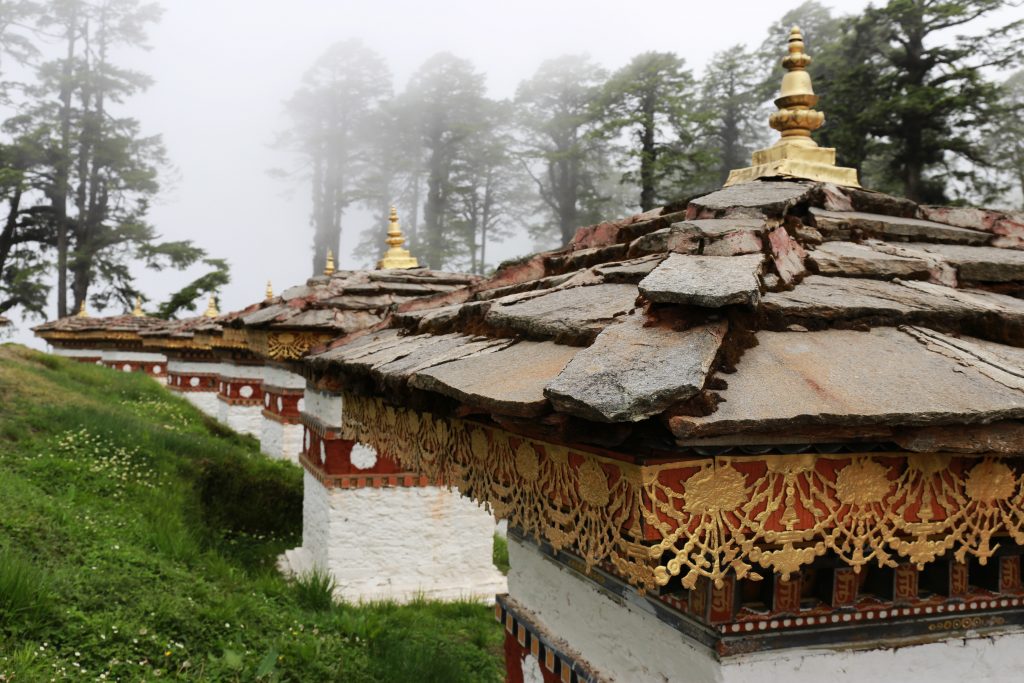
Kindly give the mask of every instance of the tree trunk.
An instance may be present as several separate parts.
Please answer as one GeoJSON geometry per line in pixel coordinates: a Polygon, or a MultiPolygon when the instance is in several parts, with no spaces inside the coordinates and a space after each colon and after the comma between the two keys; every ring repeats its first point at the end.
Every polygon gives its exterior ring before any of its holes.
{"type": "Polygon", "coordinates": [[[68,316],[67,298],[68,288],[67,272],[68,268],[69,234],[70,228],[67,213],[67,203],[69,183],[71,151],[71,103],[73,92],[73,60],[75,55],[78,30],[78,17],[73,12],[68,19],[65,36],[67,42],[65,58],[62,68],[62,79],[60,93],[59,125],[60,129],[60,148],[54,171],[54,180],[50,198],[56,228],[58,293],[57,312],[58,319],[68,316]]]}
{"type": "Polygon", "coordinates": [[[641,212],[647,212],[655,207],[656,199],[655,174],[656,157],[655,138],[655,117],[656,95],[649,92],[644,98],[643,105],[643,121],[640,133],[641,151],[641,164],[640,169],[641,191],[640,202],[641,212]]]}

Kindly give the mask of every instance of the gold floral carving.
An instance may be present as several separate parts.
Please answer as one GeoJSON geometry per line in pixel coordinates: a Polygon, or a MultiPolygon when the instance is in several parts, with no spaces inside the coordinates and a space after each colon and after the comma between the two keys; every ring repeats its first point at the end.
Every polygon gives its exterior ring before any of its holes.
{"type": "Polygon", "coordinates": [[[317,332],[248,330],[247,342],[250,349],[256,353],[275,360],[297,360],[306,354],[309,349],[330,339],[333,335],[317,332]]]}
{"type": "Polygon", "coordinates": [[[644,591],[665,584],[677,575],[690,588],[703,576],[720,587],[730,572],[741,578],[760,579],[760,568],[786,578],[828,551],[857,571],[870,563],[890,567],[908,561],[921,567],[949,553],[962,563],[969,555],[984,563],[994,554],[1001,537],[1024,544],[1024,464],[1010,457],[976,457],[942,454],[875,453],[871,454],[720,456],[641,466],[560,445],[532,440],[492,427],[386,405],[377,399],[344,395],[343,437],[356,439],[399,461],[405,468],[443,482],[488,505],[495,514],[557,549],[572,549],[589,568],[603,562],[644,591]]]}

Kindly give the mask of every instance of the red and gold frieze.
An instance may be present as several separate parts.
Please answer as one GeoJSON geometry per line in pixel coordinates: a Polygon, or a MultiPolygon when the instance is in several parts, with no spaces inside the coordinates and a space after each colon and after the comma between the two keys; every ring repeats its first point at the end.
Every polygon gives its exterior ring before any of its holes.
{"type": "Polygon", "coordinates": [[[106,367],[120,371],[129,372],[141,372],[156,378],[163,378],[166,374],[166,363],[162,361],[111,360],[105,360],[100,363],[106,367]]]}
{"type": "Polygon", "coordinates": [[[218,399],[231,405],[246,406],[260,406],[263,402],[262,383],[259,379],[247,378],[233,378],[221,376],[218,383],[218,399]]]}
{"type": "Polygon", "coordinates": [[[277,387],[263,383],[263,399],[264,407],[262,413],[265,418],[284,424],[296,424],[300,422],[301,412],[299,406],[304,394],[303,389],[296,389],[277,387]]]}
{"type": "Polygon", "coordinates": [[[218,391],[219,385],[219,375],[215,373],[202,373],[178,372],[168,371],[168,388],[173,391],[182,392],[214,392],[218,391]]]}
{"type": "Polygon", "coordinates": [[[558,549],[571,547],[589,567],[608,561],[620,576],[642,589],[653,589],[681,576],[683,588],[694,588],[702,576],[721,588],[727,579],[761,579],[760,568],[786,579],[828,552],[857,574],[868,565],[893,568],[908,563],[918,569],[947,555],[961,562],[973,559],[985,564],[994,556],[1000,536],[1024,543],[1024,478],[1017,474],[1024,464],[1020,458],[909,453],[819,454],[702,457],[655,465],[638,465],[561,445],[536,441],[491,427],[390,406],[377,399],[345,394],[343,436],[369,445],[409,469],[469,492],[515,526],[558,549]]]}
{"type": "Polygon", "coordinates": [[[247,328],[246,332],[247,346],[252,352],[274,360],[296,360],[301,358],[313,347],[324,343],[337,336],[337,333],[301,331],[275,331],[247,328]]]}
{"type": "Polygon", "coordinates": [[[304,431],[303,448],[299,458],[300,464],[322,484],[328,488],[374,488],[397,487],[422,487],[435,483],[424,475],[407,471],[392,459],[375,455],[370,462],[355,463],[353,453],[358,447],[354,441],[342,438],[337,432],[327,432],[321,435],[306,427],[304,431]]]}

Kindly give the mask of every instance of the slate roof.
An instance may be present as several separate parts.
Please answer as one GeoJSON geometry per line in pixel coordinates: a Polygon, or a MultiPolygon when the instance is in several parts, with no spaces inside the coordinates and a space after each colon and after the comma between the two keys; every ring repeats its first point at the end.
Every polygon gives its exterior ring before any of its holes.
{"type": "Polygon", "coordinates": [[[761,181],[728,187],[680,205],[580,229],[568,249],[532,256],[502,267],[493,277],[450,292],[403,303],[388,320],[367,332],[341,338],[305,361],[310,377],[425,410],[489,420],[541,437],[657,454],[662,449],[870,442],[913,449],[985,450],[1018,449],[1024,433],[1024,249],[1024,215],[982,210],[923,206],[877,193],[805,181],[761,181]]]}
{"type": "Polygon", "coordinates": [[[165,324],[167,322],[161,318],[127,315],[98,317],[89,316],[85,317],[74,315],[47,322],[33,328],[33,332],[42,337],[51,332],[139,332],[165,324]]]}
{"type": "Polygon", "coordinates": [[[338,271],[329,276],[311,277],[305,284],[286,289],[279,295],[251,307],[224,322],[225,326],[301,331],[322,331],[344,335],[371,327],[380,322],[394,306],[415,298],[449,292],[480,280],[476,276],[436,271],[423,268],[414,269],[363,271],[338,271]]]}

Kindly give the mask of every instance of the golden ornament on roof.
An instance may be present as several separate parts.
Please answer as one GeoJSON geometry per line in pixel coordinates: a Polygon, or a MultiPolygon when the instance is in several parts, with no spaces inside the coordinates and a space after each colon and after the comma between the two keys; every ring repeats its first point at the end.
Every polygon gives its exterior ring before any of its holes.
{"type": "Polygon", "coordinates": [[[335,271],[335,264],[333,251],[330,249],[328,249],[326,259],[326,264],[323,273],[326,277],[332,275],[335,271]]]}
{"type": "Polygon", "coordinates": [[[271,280],[268,280],[266,285],[265,296],[267,300],[273,299],[274,296],[273,291],[272,284],[271,280]]]}
{"type": "Polygon", "coordinates": [[[409,250],[403,248],[405,239],[401,231],[396,208],[392,206],[390,210],[386,243],[390,246],[383,257],[377,264],[377,269],[406,269],[419,267],[417,259],[410,254],[409,250]]]}
{"type": "Polygon", "coordinates": [[[86,305],[84,299],[80,304],[79,311],[78,309],[77,317],[84,318],[89,317],[86,311],[86,305]]]}
{"type": "Polygon", "coordinates": [[[821,127],[825,119],[824,113],[813,109],[819,100],[814,93],[810,75],[806,69],[813,59],[804,52],[803,38],[799,27],[793,26],[788,37],[788,55],[781,60],[786,72],[783,77],[780,97],[775,100],[778,110],[769,117],[770,126],[781,133],[780,138],[773,146],[753,152],[752,167],[731,170],[725,186],[748,182],[762,178],[785,177],[828,182],[846,186],[859,187],[856,169],[836,167],[836,149],[822,148],[811,138],[811,132],[821,127]]]}
{"type": "Polygon", "coordinates": [[[141,296],[137,296],[134,308],[132,312],[132,317],[145,317],[141,307],[141,296]]]}
{"type": "Polygon", "coordinates": [[[217,308],[215,297],[212,293],[209,297],[208,304],[206,311],[203,313],[203,317],[210,318],[215,318],[219,316],[219,312],[217,308]]]}

